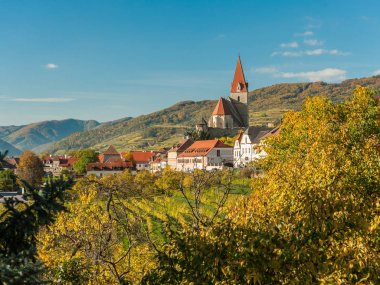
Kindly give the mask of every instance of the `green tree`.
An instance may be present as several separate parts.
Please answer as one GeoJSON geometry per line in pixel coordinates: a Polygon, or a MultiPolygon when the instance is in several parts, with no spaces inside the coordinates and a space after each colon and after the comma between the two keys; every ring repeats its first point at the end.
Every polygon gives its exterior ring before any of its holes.
{"type": "Polygon", "coordinates": [[[43,164],[41,160],[37,155],[30,151],[26,151],[20,156],[20,160],[19,165],[17,169],[17,173],[20,179],[21,179],[25,181],[32,186],[37,188],[41,185],[43,178],[45,174],[43,168],[43,164]]]}
{"type": "Polygon", "coordinates": [[[198,231],[186,230],[178,232],[169,229],[170,239],[158,256],[160,266],[145,277],[144,283],[149,284],[335,284],[380,284],[380,220],[379,216],[380,194],[380,115],[379,100],[374,100],[372,91],[362,87],[357,87],[352,100],[335,105],[325,97],[315,97],[305,100],[301,112],[287,112],[282,122],[280,134],[267,140],[267,159],[263,161],[261,166],[265,173],[264,177],[253,180],[254,193],[231,210],[226,220],[198,231]]]}
{"type": "Polygon", "coordinates": [[[16,180],[16,176],[12,170],[7,169],[5,170],[0,171],[0,191],[14,191],[18,189],[17,183],[16,180]]]}
{"type": "Polygon", "coordinates": [[[39,284],[46,283],[42,278],[43,265],[37,258],[36,243],[36,235],[40,227],[51,223],[54,219],[57,212],[63,210],[63,195],[65,190],[70,186],[70,182],[66,182],[60,181],[56,183],[49,181],[42,189],[31,188],[26,182],[24,186],[27,190],[24,196],[25,201],[11,198],[6,200],[4,206],[4,210],[0,215],[0,284],[39,284]]]}
{"type": "Polygon", "coordinates": [[[99,153],[92,149],[81,149],[83,150],[78,150],[71,153],[71,155],[79,159],[74,163],[73,167],[75,171],[79,174],[85,174],[86,172],[86,168],[89,163],[97,162],[99,153]]]}
{"type": "Polygon", "coordinates": [[[4,162],[6,157],[8,154],[8,150],[3,151],[5,152],[0,152],[0,170],[4,169],[3,168],[3,162],[4,162]]]}

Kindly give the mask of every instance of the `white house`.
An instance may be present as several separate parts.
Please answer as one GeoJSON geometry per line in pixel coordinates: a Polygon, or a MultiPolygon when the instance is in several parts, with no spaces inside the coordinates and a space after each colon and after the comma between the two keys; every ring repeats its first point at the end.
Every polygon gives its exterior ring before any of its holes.
{"type": "Polygon", "coordinates": [[[260,146],[261,140],[272,132],[273,128],[253,126],[246,129],[244,133],[241,133],[235,142],[234,147],[234,167],[242,167],[246,166],[249,162],[255,161],[264,157],[267,155],[261,146],[260,146]]]}
{"type": "Polygon", "coordinates": [[[233,148],[227,145],[216,139],[213,140],[207,140],[197,141],[192,144],[184,151],[178,155],[177,159],[177,163],[176,170],[181,171],[192,171],[196,169],[211,170],[217,169],[221,169],[226,166],[233,166],[233,148]]]}

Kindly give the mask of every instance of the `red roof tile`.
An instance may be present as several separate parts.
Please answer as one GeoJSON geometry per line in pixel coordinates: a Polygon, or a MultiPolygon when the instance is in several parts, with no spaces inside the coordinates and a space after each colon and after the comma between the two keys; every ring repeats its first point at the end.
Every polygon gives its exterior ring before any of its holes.
{"type": "Polygon", "coordinates": [[[216,139],[212,140],[207,140],[197,141],[195,142],[187,149],[181,154],[177,157],[191,157],[206,156],[212,149],[217,148],[232,148],[231,146],[227,145],[216,139]]]}
{"type": "MultiPolygon", "coordinates": [[[[132,151],[129,153],[132,153],[133,159],[136,162],[150,162],[155,155],[156,154],[155,152],[147,151],[132,151]]],[[[126,155],[128,153],[122,153],[122,156],[126,155]]]]}
{"type": "Polygon", "coordinates": [[[220,98],[212,114],[213,115],[231,115],[231,112],[228,106],[228,103],[226,99],[222,98],[220,98]]]}
{"type": "Polygon", "coordinates": [[[239,55],[238,60],[236,66],[234,77],[234,78],[231,85],[231,93],[244,92],[248,92],[248,84],[245,80],[243,69],[240,58],[240,56],[239,55]],[[240,89],[238,88],[239,86],[240,84],[240,89]]]}

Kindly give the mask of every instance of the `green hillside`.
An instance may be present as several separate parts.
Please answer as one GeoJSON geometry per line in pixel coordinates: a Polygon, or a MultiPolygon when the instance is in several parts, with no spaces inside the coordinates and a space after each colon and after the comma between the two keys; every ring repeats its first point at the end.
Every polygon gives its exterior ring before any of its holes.
{"type": "Polygon", "coordinates": [[[4,151],[8,150],[8,155],[11,156],[17,156],[21,154],[22,153],[21,150],[18,149],[13,146],[5,141],[1,139],[0,140],[0,152],[4,152],[4,151]]]}
{"type": "MultiPolygon", "coordinates": [[[[201,102],[187,101],[181,102],[160,111],[134,118],[128,118],[104,124],[94,129],[80,133],[73,134],[54,144],[49,150],[55,152],[63,152],[68,150],[91,147],[101,151],[111,144],[121,151],[137,148],[155,148],[171,145],[182,137],[185,130],[192,127],[203,118],[208,119],[216,103],[216,100],[206,100],[201,102]]],[[[380,76],[347,80],[337,84],[328,84],[323,82],[305,83],[284,83],[257,89],[250,92],[249,96],[250,104],[250,125],[259,125],[278,122],[287,110],[298,110],[301,106],[303,100],[308,96],[325,95],[329,97],[335,102],[339,102],[350,96],[356,85],[370,86],[380,91],[380,76]]]]}
{"type": "Polygon", "coordinates": [[[87,121],[70,119],[58,121],[58,120],[47,121],[20,126],[6,126],[0,127],[0,138],[8,143],[21,150],[32,149],[32,150],[41,146],[47,144],[57,141],[75,132],[80,132],[92,129],[98,126],[98,122],[93,120],[87,121]]]}

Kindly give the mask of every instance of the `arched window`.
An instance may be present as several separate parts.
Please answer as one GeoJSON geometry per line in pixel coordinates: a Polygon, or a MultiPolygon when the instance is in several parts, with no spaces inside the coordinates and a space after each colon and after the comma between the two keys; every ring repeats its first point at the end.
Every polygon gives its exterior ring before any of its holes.
{"type": "Polygon", "coordinates": [[[238,96],[238,102],[240,102],[240,96],[238,96]]]}

